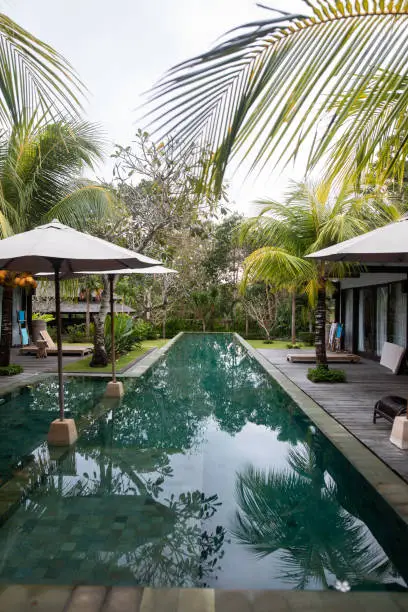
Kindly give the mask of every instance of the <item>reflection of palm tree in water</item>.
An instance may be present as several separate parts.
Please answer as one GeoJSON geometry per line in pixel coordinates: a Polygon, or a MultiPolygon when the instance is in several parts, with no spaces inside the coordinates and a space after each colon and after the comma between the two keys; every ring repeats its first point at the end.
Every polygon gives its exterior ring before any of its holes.
{"type": "Polygon", "coordinates": [[[390,563],[378,545],[370,537],[365,526],[342,508],[338,501],[336,484],[327,476],[321,466],[318,448],[303,445],[292,449],[289,454],[289,463],[292,469],[279,472],[258,470],[251,466],[237,476],[237,500],[239,508],[232,531],[239,542],[249,547],[257,556],[262,557],[280,551],[281,574],[279,578],[289,582],[297,589],[318,586],[325,588],[337,578],[354,584],[370,581],[381,581],[393,574],[393,570],[390,563]]]}
{"type": "MultiPolygon", "coordinates": [[[[220,505],[217,495],[208,496],[197,490],[166,498],[163,487],[165,480],[173,476],[168,453],[161,449],[130,449],[115,445],[114,431],[116,415],[112,412],[92,426],[96,438],[105,440],[103,447],[88,445],[86,436],[78,441],[76,450],[96,463],[97,469],[91,473],[81,473],[79,480],[77,475],[65,480],[65,486],[58,489],[51,485],[54,494],[62,497],[105,498],[105,504],[113,503],[120,507],[122,503],[119,499],[128,500],[135,499],[133,512],[140,511],[140,533],[129,541],[130,547],[126,552],[113,550],[104,554],[104,560],[120,569],[126,567],[136,583],[154,586],[205,586],[205,581],[219,569],[219,561],[222,557],[225,529],[218,525],[214,532],[205,530],[205,522],[213,516],[220,505]],[[155,527],[154,521],[160,516],[159,532],[155,527]],[[99,427],[99,436],[95,431],[95,427],[99,427]]],[[[101,509],[105,505],[102,498],[101,509]]]]}

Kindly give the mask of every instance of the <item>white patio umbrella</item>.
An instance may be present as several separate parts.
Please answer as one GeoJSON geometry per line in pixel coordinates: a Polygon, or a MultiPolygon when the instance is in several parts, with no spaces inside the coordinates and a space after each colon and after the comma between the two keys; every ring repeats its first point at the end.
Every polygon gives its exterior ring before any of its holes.
{"type": "Polygon", "coordinates": [[[161,262],[115,245],[99,238],[77,231],[54,220],[52,222],[29,231],[15,235],[0,241],[0,268],[15,271],[28,271],[33,274],[40,273],[54,273],[57,329],[58,367],[59,389],[59,421],[64,422],[64,394],[62,364],[62,350],[60,304],[60,276],[70,276],[79,271],[90,271],[94,272],[110,270],[118,270],[148,267],[161,264],[161,262]]]}
{"type": "Polygon", "coordinates": [[[377,264],[391,263],[398,264],[404,264],[408,263],[408,215],[400,220],[335,245],[310,254],[306,257],[331,261],[344,261],[377,264]]]}
{"type": "MultiPolygon", "coordinates": [[[[106,270],[102,272],[81,272],[77,273],[77,276],[95,274],[106,274],[109,276],[110,296],[111,324],[111,361],[112,367],[111,371],[112,375],[112,383],[116,385],[117,381],[116,376],[115,349],[115,323],[114,300],[114,276],[119,275],[148,274],[179,274],[176,270],[159,265],[152,266],[141,268],[135,268],[131,270],[127,269],[127,270],[122,269],[116,270],[106,270]]],[[[118,392],[123,393],[123,388],[118,392]]]]}

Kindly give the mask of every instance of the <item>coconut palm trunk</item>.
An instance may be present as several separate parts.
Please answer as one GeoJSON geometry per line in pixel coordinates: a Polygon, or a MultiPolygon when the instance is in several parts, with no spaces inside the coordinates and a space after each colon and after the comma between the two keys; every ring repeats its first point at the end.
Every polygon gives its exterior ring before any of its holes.
{"type": "Polygon", "coordinates": [[[319,280],[319,285],[317,295],[317,300],[315,314],[315,339],[316,363],[317,367],[323,367],[328,370],[328,366],[326,350],[326,279],[322,276],[319,280]]]}
{"type": "Polygon", "coordinates": [[[292,292],[291,301],[291,341],[292,345],[296,344],[296,292],[294,291],[292,292]]]}
{"type": "Polygon", "coordinates": [[[85,327],[85,331],[87,340],[90,336],[90,290],[88,287],[85,289],[86,299],[86,308],[85,327]]]}
{"type": "Polygon", "coordinates": [[[2,309],[1,331],[0,346],[0,366],[6,366],[10,365],[10,360],[12,341],[12,321],[13,299],[13,288],[9,286],[3,286],[2,309]]]}
{"type": "Polygon", "coordinates": [[[107,275],[103,275],[103,283],[104,287],[100,305],[99,313],[95,314],[94,319],[94,350],[90,364],[91,367],[105,367],[108,363],[108,356],[105,345],[105,320],[110,308],[109,299],[109,279],[107,275]]]}

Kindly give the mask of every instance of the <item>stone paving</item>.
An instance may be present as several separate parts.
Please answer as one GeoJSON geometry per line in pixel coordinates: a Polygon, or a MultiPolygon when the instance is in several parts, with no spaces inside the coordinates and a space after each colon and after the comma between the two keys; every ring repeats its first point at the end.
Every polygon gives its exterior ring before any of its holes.
{"type": "Polygon", "coordinates": [[[0,595],[0,612],[88,612],[300,612],[401,612],[408,611],[408,595],[400,593],[350,593],[298,591],[230,591],[207,589],[162,589],[119,587],[108,588],[96,586],[60,587],[11,586],[4,587],[0,595]]]}

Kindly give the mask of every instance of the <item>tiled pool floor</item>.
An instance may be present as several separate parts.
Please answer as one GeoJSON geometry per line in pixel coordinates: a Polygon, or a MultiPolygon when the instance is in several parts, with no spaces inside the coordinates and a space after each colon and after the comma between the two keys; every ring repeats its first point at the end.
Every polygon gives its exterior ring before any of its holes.
{"type": "MultiPolygon", "coordinates": [[[[166,358],[139,379],[128,379],[122,404],[90,422],[71,452],[57,461],[0,530],[0,573],[3,583],[58,585],[99,585],[98,593],[110,594],[106,586],[209,587],[232,589],[324,589],[342,601],[343,594],[334,592],[338,579],[349,581],[357,599],[362,591],[399,592],[407,587],[408,575],[405,551],[408,545],[408,530],[348,462],[286,394],[247,353],[242,346],[226,336],[187,337],[175,345],[166,358]]],[[[352,436],[341,431],[341,445],[352,436]]],[[[254,597],[241,605],[253,609],[254,597]]],[[[280,609],[288,609],[285,598],[280,609]]],[[[146,603],[143,612],[153,609],[146,603]]]]}

